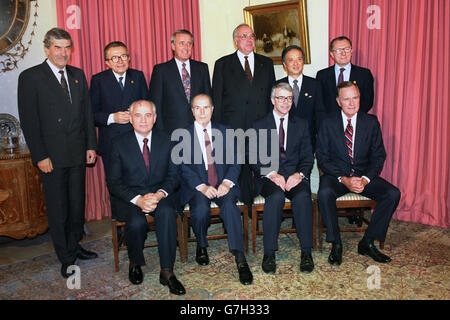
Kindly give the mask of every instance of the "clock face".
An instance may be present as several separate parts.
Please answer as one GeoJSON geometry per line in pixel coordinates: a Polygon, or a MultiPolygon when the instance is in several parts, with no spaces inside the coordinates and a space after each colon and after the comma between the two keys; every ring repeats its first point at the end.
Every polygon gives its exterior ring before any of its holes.
{"type": "Polygon", "coordinates": [[[0,55],[8,51],[15,46],[15,45],[21,38],[27,26],[29,18],[30,0],[0,0],[0,55]]]}

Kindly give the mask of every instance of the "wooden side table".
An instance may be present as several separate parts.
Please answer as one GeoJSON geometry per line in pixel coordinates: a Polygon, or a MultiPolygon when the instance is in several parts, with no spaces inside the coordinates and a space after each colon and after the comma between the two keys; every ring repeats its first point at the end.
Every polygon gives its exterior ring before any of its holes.
{"type": "Polygon", "coordinates": [[[32,164],[30,154],[28,148],[23,145],[13,153],[10,153],[0,150],[0,235],[10,237],[15,239],[32,238],[44,233],[48,230],[48,225],[45,202],[39,170],[32,164]]]}

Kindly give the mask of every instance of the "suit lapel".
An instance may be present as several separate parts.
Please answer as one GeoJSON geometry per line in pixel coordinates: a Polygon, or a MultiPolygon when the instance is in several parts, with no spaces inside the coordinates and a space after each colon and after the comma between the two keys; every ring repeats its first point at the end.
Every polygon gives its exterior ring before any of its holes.
{"type": "Polygon", "coordinates": [[[345,138],[345,129],[347,128],[344,128],[343,123],[341,112],[337,112],[339,113],[336,113],[336,119],[334,127],[335,135],[337,138],[337,142],[338,150],[343,154],[341,155],[345,158],[349,160],[347,161],[350,162],[350,158],[348,154],[346,141],[345,138]]]}
{"type": "MultiPolygon", "coordinates": [[[[160,152],[157,152],[157,146],[161,146],[164,142],[160,141],[160,137],[157,131],[152,131],[150,157],[149,162],[150,160],[150,178],[156,168],[158,168],[158,162],[160,157],[160,152]]],[[[145,161],[143,161],[145,170],[146,170],[145,163],[145,161]]],[[[143,160],[143,155],[142,158],[143,160]]]]}
{"type": "Polygon", "coordinates": [[[197,134],[197,132],[195,129],[195,125],[193,124],[190,128],[190,133],[192,137],[195,137],[192,139],[191,148],[191,163],[193,163],[198,173],[202,179],[202,181],[206,181],[208,180],[207,175],[207,171],[205,168],[205,162],[203,158],[203,155],[200,143],[200,138],[197,134]],[[196,157],[200,157],[202,163],[198,163],[198,161],[196,161],[196,157]],[[196,151],[201,154],[195,154],[196,151]]]}
{"type": "Polygon", "coordinates": [[[287,138],[286,147],[286,153],[287,155],[291,153],[291,150],[293,146],[294,140],[295,140],[294,137],[297,130],[296,129],[296,120],[291,117],[289,117],[288,120],[287,138]]]}
{"type": "MultiPolygon", "coordinates": [[[[42,65],[42,69],[45,75],[45,79],[48,79],[47,83],[49,86],[52,92],[56,93],[58,95],[57,99],[59,102],[62,101],[67,101],[67,98],[62,88],[58,78],[55,75],[50,67],[47,62],[47,60],[45,60],[42,65]]],[[[64,104],[65,106],[69,104],[64,104]]]]}
{"type": "Polygon", "coordinates": [[[353,153],[354,160],[355,159],[356,159],[358,155],[359,147],[363,141],[364,135],[366,132],[365,127],[366,129],[365,122],[365,118],[363,114],[358,113],[357,116],[357,120],[356,125],[354,130],[355,134],[353,153]]]}
{"type": "MultiPolygon", "coordinates": [[[[179,94],[181,94],[184,98],[186,102],[187,103],[188,103],[184,89],[184,88],[180,74],[177,64],[174,58],[172,58],[169,63],[169,77],[171,77],[175,87],[179,94]]],[[[191,75],[190,73],[191,79],[191,83],[192,81],[192,74],[191,75]]],[[[191,73],[192,73],[192,63],[191,65],[191,73]]],[[[192,86],[191,88],[191,93],[192,91],[192,86]]]]}
{"type": "MultiPolygon", "coordinates": [[[[236,75],[232,78],[235,79],[239,82],[239,86],[243,86],[250,87],[250,83],[247,77],[239,59],[237,55],[237,50],[231,57],[231,64],[230,68],[233,72],[236,75]]],[[[255,68],[254,68],[256,71],[256,55],[255,58],[255,68]]],[[[254,74],[252,78],[255,78],[254,74]]]]}

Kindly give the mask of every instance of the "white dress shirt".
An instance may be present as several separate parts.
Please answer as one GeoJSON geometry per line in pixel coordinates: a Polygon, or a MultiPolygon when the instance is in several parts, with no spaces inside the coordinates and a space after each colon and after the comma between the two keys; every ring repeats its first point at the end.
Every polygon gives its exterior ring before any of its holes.
{"type": "MultiPolygon", "coordinates": [[[[126,70],[125,73],[122,75],[120,75],[113,71],[112,71],[118,83],[120,82],[120,77],[123,77],[122,82],[123,86],[125,86],[126,76],[126,70]]],[[[110,113],[108,117],[107,125],[109,125],[113,123],[115,123],[114,117],[114,113],[110,113]]]]}
{"type": "Polygon", "coordinates": [[[183,68],[182,64],[185,63],[185,68],[191,77],[190,62],[190,60],[189,59],[184,62],[182,62],[176,58],[174,58],[177,65],[181,80],[182,82],[182,68],[183,68]]]}
{"type": "MultiPolygon", "coordinates": [[[[347,65],[342,68],[346,68],[345,69],[343,73],[343,81],[349,81],[350,79],[351,67],[351,63],[348,63],[347,65]]],[[[336,86],[337,86],[341,67],[337,64],[334,65],[335,72],[336,86]]]]}
{"type": "Polygon", "coordinates": [[[60,70],[64,71],[64,76],[66,80],[67,86],[70,94],[70,87],[69,83],[68,78],[66,67],[65,67],[62,69],[60,69],[53,64],[48,58],[47,61],[48,64],[55,76],[61,84],[62,76],[59,72],[60,70]]]}
{"type": "Polygon", "coordinates": [[[297,80],[298,81],[297,84],[299,88],[299,93],[300,93],[302,85],[303,79],[303,74],[302,74],[296,79],[289,75],[288,78],[289,85],[290,85],[292,89],[294,85],[294,80],[297,80]]]}
{"type": "MultiPolygon", "coordinates": [[[[254,52],[252,51],[247,55],[248,57],[248,61],[251,72],[253,77],[254,77],[254,52]]],[[[244,56],[246,56],[238,50],[237,53],[237,55],[242,66],[243,70],[245,70],[245,60],[244,56]]]]}

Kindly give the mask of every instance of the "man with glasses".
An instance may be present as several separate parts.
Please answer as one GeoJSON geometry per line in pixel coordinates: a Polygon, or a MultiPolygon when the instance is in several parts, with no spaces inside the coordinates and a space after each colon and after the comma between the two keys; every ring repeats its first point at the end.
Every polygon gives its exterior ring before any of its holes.
{"type": "Polygon", "coordinates": [[[195,119],[194,124],[187,128],[190,137],[189,148],[189,156],[180,164],[181,178],[181,185],[180,200],[182,206],[189,202],[191,214],[192,226],[197,239],[196,262],[202,266],[210,264],[207,249],[208,243],[206,238],[208,227],[210,223],[210,204],[213,200],[220,208],[220,216],[227,231],[229,249],[234,255],[238,270],[240,283],[247,285],[252,283],[253,277],[244,254],[244,243],[240,211],[236,205],[237,199],[240,193],[238,181],[240,166],[237,161],[238,157],[234,140],[229,141],[226,136],[226,126],[211,121],[214,108],[210,96],[201,93],[192,100],[192,112],[195,119]],[[227,156],[227,152],[232,152],[231,157],[227,156]],[[233,161],[228,162],[229,158],[233,161]]]}
{"type": "MultiPolygon", "coordinates": [[[[233,40],[237,48],[236,52],[225,56],[216,61],[214,69],[213,80],[213,99],[215,107],[214,114],[214,120],[221,123],[228,125],[234,129],[241,129],[246,130],[250,128],[255,120],[263,117],[271,110],[270,95],[270,91],[275,81],[273,63],[271,59],[253,52],[255,47],[255,35],[252,29],[246,24],[241,24],[234,29],[233,34],[233,40]]],[[[247,204],[251,204],[253,195],[251,172],[248,165],[244,165],[241,172],[240,182],[241,192],[241,201],[247,204]]]]}
{"type": "MultiPolygon", "coordinates": [[[[313,156],[307,121],[289,114],[293,99],[293,91],[288,83],[282,82],[272,87],[271,100],[274,106],[273,111],[254,123],[254,129],[258,131],[258,147],[267,150],[278,149],[277,157],[272,156],[272,162],[267,165],[262,164],[259,157],[256,165],[252,165],[255,175],[255,190],[265,198],[263,217],[263,232],[264,254],[262,264],[262,268],[265,273],[272,274],[276,273],[276,260],[275,253],[278,249],[278,237],[282,220],[283,207],[285,203],[285,197],[291,200],[292,210],[301,247],[301,254],[300,271],[306,273],[313,272],[314,264],[312,256],[313,236],[313,212],[310,185],[310,175],[313,165],[313,156]],[[273,140],[271,136],[276,130],[277,139],[273,140]],[[269,166],[277,169],[267,173],[269,166]],[[277,143],[276,148],[271,147],[271,143],[277,143]]],[[[261,150],[257,150],[258,156],[261,150]]]]}
{"type": "Polygon", "coordinates": [[[210,95],[211,91],[211,86],[208,65],[202,62],[191,59],[192,51],[194,43],[194,38],[191,32],[184,29],[173,32],[171,39],[171,46],[174,56],[171,60],[154,66],[149,87],[150,100],[156,104],[158,115],[157,128],[162,129],[171,134],[175,129],[187,127],[194,122],[190,107],[191,98],[201,93],[210,95]]]}
{"type": "Polygon", "coordinates": [[[374,79],[369,69],[360,67],[351,63],[352,51],[352,42],[348,37],[342,36],[332,40],[330,44],[330,56],[335,61],[334,65],[319,71],[317,74],[316,79],[321,82],[323,91],[325,107],[328,113],[339,111],[339,107],[336,101],[336,89],[337,85],[344,81],[349,81],[355,84],[359,87],[361,93],[360,110],[367,113],[373,107],[374,93],[374,79]]]}
{"type": "MultiPolygon", "coordinates": [[[[149,96],[145,77],[142,71],[129,68],[130,58],[128,50],[125,44],[119,41],[115,41],[108,44],[104,49],[104,58],[108,69],[93,76],[91,80],[90,93],[96,126],[99,128],[99,152],[103,161],[106,177],[108,176],[110,163],[110,155],[112,148],[111,142],[114,137],[121,135],[133,129],[130,123],[130,115],[128,109],[132,102],[139,100],[148,100],[149,96]]],[[[119,203],[111,194],[111,209],[113,218],[122,219],[120,214],[123,210],[118,209],[119,203]]]]}

